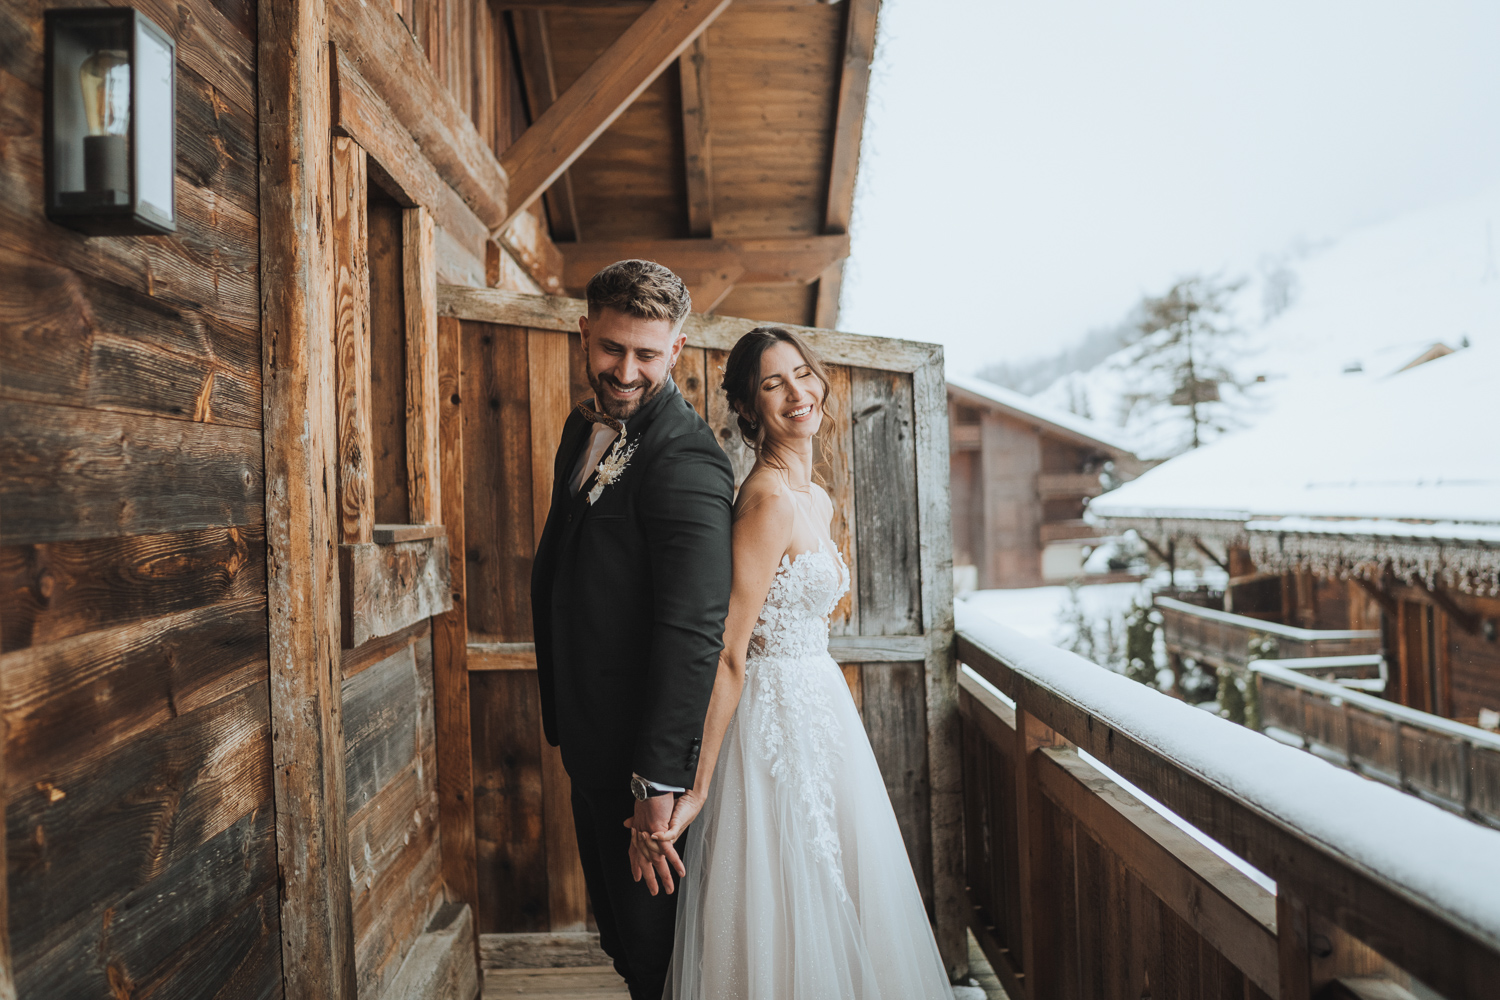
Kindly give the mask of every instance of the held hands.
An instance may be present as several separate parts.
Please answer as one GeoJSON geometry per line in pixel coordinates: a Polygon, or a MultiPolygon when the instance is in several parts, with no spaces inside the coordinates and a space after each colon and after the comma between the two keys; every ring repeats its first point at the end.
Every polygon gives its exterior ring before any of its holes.
{"type": "Polygon", "coordinates": [[[679,878],[685,876],[686,869],[673,845],[697,816],[703,805],[702,796],[695,790],[675,797],[663,795],[636,802],[635,815],[623,824],[632,831],[629,852],[633,878],[637,881],[645,880],[650,894],[656,895],[662,886],[669,895],[675,891],[673,870],[679,878]]]}

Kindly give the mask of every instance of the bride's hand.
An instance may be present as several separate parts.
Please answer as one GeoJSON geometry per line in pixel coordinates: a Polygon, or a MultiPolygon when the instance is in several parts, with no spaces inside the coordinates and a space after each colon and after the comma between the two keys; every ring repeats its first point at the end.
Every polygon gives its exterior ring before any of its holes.
{"type": "Polygon", "coordinates": [[[670,852],[674,867],[678,869],[680,875],[685,875],[685,871],[672,846],[699,814],[704,804],[704,797],[695,790],[683,794],[676,799],[667,830],[649,835],[649,839],[661,850],[670,852]]]}

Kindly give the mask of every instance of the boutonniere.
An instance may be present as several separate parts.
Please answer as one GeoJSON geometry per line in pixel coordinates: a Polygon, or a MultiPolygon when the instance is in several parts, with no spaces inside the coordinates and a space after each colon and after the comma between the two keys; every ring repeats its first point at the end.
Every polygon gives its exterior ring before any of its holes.
{"type": "Polygon", "coordinates": [[[622,431],[612,447],[597,466],[595,483],[587,496],[590,507],[596,502],[605,488],[617,482],[627,467],[636,448],[636,444],[626,444],[626,434],[622,431]]]}

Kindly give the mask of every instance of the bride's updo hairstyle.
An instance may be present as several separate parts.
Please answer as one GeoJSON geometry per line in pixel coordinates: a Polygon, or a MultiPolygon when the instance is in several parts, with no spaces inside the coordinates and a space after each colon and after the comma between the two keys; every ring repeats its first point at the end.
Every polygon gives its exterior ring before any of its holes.
{"type": "Polygon", "coordinates": [[[824,362],[802,336],[787,328],[767,326],[753,329],[742,336],[733,347],[725,364],[722,387],[730,405],[736,414],[738,427],[746,444],[759,456],[764,445],[765,429],[759,410],[762,355],[777,342],[792,344],[823,387],[823,424],[819,434],[828,428],[832,418],[831,382],[824,362]]]}

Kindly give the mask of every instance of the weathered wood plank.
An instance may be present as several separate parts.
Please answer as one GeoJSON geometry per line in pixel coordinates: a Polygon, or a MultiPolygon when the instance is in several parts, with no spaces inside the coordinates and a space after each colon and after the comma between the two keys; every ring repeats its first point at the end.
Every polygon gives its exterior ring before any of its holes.
{"type": "Polygon", "coordinates": [[[411,523],[440,523],[442,515],[440,493],[441,481],[438,432],[438,390],[436,280],[432,215],[423,207],[403,210],[403,262],[405,322],[405,349],[406,457],[409,515],[411,523]]]}
{"type": "Polygon", "coordinates": [[[856,369],[850,374],[855,482],[878,482],[881,488],[862,490],[855,517],[860,613],[859,631],[866,635],[921,634],[922,620],[919,505],[915,447],[915,433],[911,379],[898,373],[856,369]]]}
{"type": "Polygon", "coordinates": [[[678,388],[699,415],[707,421],[707,399],[710,393],[721,393],[719,385],[708,386],[705,351],[698,348],[684,347],[675,366],[672,370],[672,376],[678,388]]]}
{"type": "MultiPolygon", "coordinates": [[[[556,101],[558,94],[548,25],[545,10],[532,10],[520,14],[512,20],[517,46],[521,55],[521,67],[531,118],[534,122],[556,101]]],[[[547,213],[553,235],[558,239],[568,241],[578,240],[581,228],[570,174],[565,170],[545,194],[547,213]]]]}
{"type": "Polygon", "coordinates": [[[444,882],[453,896],[474,908],[479,904],[474,834],[473,784],[467,651],[467,620],[465,560],[462,334],[460,321],[442,318],[438,330],[440,432],[443,517],[449,536],[449,583],[453,607],[432,619],[435,745],[442,871],[444,882]]]}
{"type": "Polygon", "coordinates": [[[490,230],[440,174],[408,131],[402,128],[387,105],[355,68],[346,50],[335,46],[332,104],[333,126],[336,132],[354,139],[370,156],[377,183],[404,207],[425,206],[433,215],[435,223],[468,254],[482,260],[490,230]]]}
{"type": "Polygon", "coordinates": [[[33,545],[0,547],[0,653],[36,646],[87,632],[236,599],[264,595],[265,568],[263,531],[258,528],[210,528],[201,531],[33,545]]]}
{"type": "MultiPolygon", "coordinates": [[[[274,846],[270,840],[270,736],[266,687],[263,680],[180,716],[169,716],[125,742],[111,741],[96,749],[79,740],[68,756],[32,752],[7,774],[7,830],[10,902],[29,918],[10,927],[18,974],[47,982],[47,970],[97,960],[99,943],[69,956],[76,934],[101,934],[100,914],[110,906],[122,917],[131,897],[176,896],[189,891],[188,871],[202,858],[202,846],[247,823],[264,823],[259,849],[240,863],[274,872],[274,846]]],[[[181,933],[183,929],[158,927],[143,919],[142,933],[181,933]]],[[[56,983],[36,995],[58,995],[56,983]]],[[[158,962],[169,956],[170,949],[154,953],[158,962]]]]}
{"type": "MultiPolygon", "coordinates": [[[[259,122],[261,287],[274,290],[261,303],[267,497],[268,588],[277,862],[280,872],[282,952],[286,1000],[355,1000],[357,993],[350,904],[339,681],[340,611],[336,546],[338,535],[333,289],[336,283],[328,227],[311,222],[331,219],[329,148],[327,4],[322,0],[262,0],[257,4],[258,32],[256,107],[259,122]]],[[[364,5],[334,4],[333,11],[372,9],[364,5]]]]}
{"type": "Polygon", "coordinates": [[[476,830],[481,905],[476,914],[481,932],[538,931],[549,929],[546,848],[541,760],[536,734],[540,726],[540,701],[534,675],[524,671],[471,673],[476,830]]]}
{"type": "Polygon", "coordinates": [[[545,223],[534,214],[541,210],[535,207],[532,211],[522,213],[495,237],[498,244],[511,255],[542,291],[548,294],[562,293],[565,263],[562,253],[546,231],[545,223]]]}
{"type": "Polygon", "coordinates": [[[464,324],[464,460],[467,482],[465,505],[468,618],[469,630],[505,641],[530,641],[531,621],[528,584],[534,547],[533,508],[530,382],[528,371],[529,332],[521,328],[468,323],[464,324]]]}
{"type": "MultiPolygon", "coordinates": [[[[736,491],[748,475],[755,462],[755,454],[744,441],[739,428],[737,416],[729,405],[727,397],[722,391],[707,393],[706,406],[707,414],[706,419],[718,442],[730,460],[734,476],[734,483],[736,491]]],[[[722,383],[723,372],[729,351],[710,349],[705,352],[707,378],[714,383],[722,383]]]]}
{"type": "Polygon", "coordinates": [[[178,230],[173,239],[130,238],[98,240],[49,223],[37,208],[45,199],[42,146],[43,103],[39,72],[35,84],[22,81],[0,68],[0,115],[7,123],[6,155],[0,159],[0,246],[69,268],[87,277],[103,279],[143,295],[159,298],[174,306],[201,310],[205,315],[252,333],[258,329],[258,298],[256,218],[252,213],[179,174],[176,187],[178,230]]]}
{"type": "Polygon", "coordinates": [[[7,771],[19,781],[74,760],[129,744],[150,729],[179,714],[192,712],[254,684],[265,670],[265,603],[259,595],[84,634],[4,655],[6,686],[4,710],[8,730],[7,771]]]}
{"type": "Polygon", "coordinates": [[[341,656],[341,673],[343,682],[395,654],[405,647],[417,644],[429,637],[431,633],[431,620],[422,619],[407,627],[391,634],[370,640],[356,649],[343,649],[341,656]]]}
{"type": "MultiPolygon", "coordinates": [[[[566,332],[577,331],[577,318],[586,314],[586,304],[580,299],[450,285],[439,287],[439,314],[468,320],[566,332]]],[[[937,345],[784,324],[808,339],[826,362],[896,372],[912,372],[942,355],[937,345]]],[[[755,320],[692,313],[684,324],[689,346],[728,351],[744,333],[764,323],[755,320]]]]}
{"type": "Polygon", "coordinates": [[[199,932],[169,963],[154,970],[147,979],[133,983],[140,995],[183,1000],[206,997],[215,1000],[272,1000],[283,995],[277,891],[273,883],[242,905],[240,909],[199,932]]]}
{"type": "Polygon", "coordinates": [[[352,139],[340,137],[332,139],[332,243],[335,273],[335,301],[334,305],[338,428],[338,494],[341,543],[369,543],[375,515],[373,491],[373,451],[370,402],[371,381],[368,237],[368,188],[366,154],[352,139]]]}
{"type": "Polygon", "coordinates": [[[535,643],[517,643],[472,641],[468,645],[468,671],[536,670],[535,643]]]}
{"type": "Polygon", "coordinates": [[[1159,898],[1263,990],[1274,993],[1278,984],[1275,896],[1122,789],[1068,749],[1043,750],[1038,773],[1044,793],[1091,830],[1159,898]]]}
{"type": "Polygon", "coordinates": [[[447,530],[443,524],[418,524],[375,524],[372,529],[372,539],[375,543],[383,545],[437,538],[447,534],[447,530]]]}
{"type": "Polygon", "coordinates": [[[446,537],[386,545],[371,543],[339,546],[344,648],[353,649],[374,638],[389,634],[452,608],[448,544],[446,537]]]}
{"type": "MultiPolygon", "coordinates": [[[[822,476],[833,507],[829,536],[842,554],[852,581],[857,581],[859,560],[856,542],[854,455],[850,368],[835,364],[828,369],[831,386],[825,406],[825,425],[815,440],[815,471],[822,476]]],[[[859,632],[859,589],[852,585],[830,616],[830,636],[853,636],[859,632]]],[[[907,655],[899,658],[909,661],[912,657],[907,655]]]]}
{"type": "Polygon", "coordinates": [[[351,817],[415,759],[420,739],[416,661],[413,645],[406,645],[390,656],[343,682],[342,691],[345,742],[346,814],[351,817]]]}
{"type": "Polygon", "coordinates": [[[0,267],[8,276],[0,288],[0,348],[7,361],[0,373],[0,395],[8,399],[147,414],[256,428],[260,427],[260,366],[258,338],[205,312],[84,277],[76,271],[0,248],[0,267]]]}
{"type": "Polygon", "coordinates": [[[0,488],[0,506],[5,507],[4,545],[31,544],[230,526],[257,527],[264,517],[260,434],[252,429],[36,404],[0,403],[0,463],[8,472],[0,488]]]}
{"type": "Polygon", "coordinates": [[[730,0],[665,0],[649,7],[502,155],[501,163],[512,184],[506,224],[527,208],[548,188],[728,4],[730,0]]]}
{"type": "Polygon", "coordinates": [[[717,287],[719,282],[753,284],[809,284],[835,262],[849,256],[850,243],[847,235],[742,239],[684,239],[604,241],[566,244],[560,247],[565,261],[564,284],[570,289],[582,289],[594,273],[617,260],[638,256],[657,261],[681,276],[695,295],[694,309],[702,314],[711,311],[728,291],[727,287],[710,294],[707,301],[697,301],[703,288],[717,287]]]}
{"type": "MultiPolygon", "coordinates": [[[[569,345],[567,335],[555,332],[532,330],[528,332],[528,352],[527,357],[530,417],[532,520],[534,544],[539,544],[551,502],[554,462],[565,422],[573,407],[570,397],[569,370],[569,345]]],[[[519,582],[522,586],[530,584],[528,580],[519,582]]]]}
{"type": "Polygon", "coordinates": [[[925,664],[929,772],[931,778],[936,936],[951,975],[957,977],[967,970],[967,902],[963,890],[963,799],[960,736],[957,712],[957,666],[953,656],[953,582],[948,410],[941,348],[934,359],[911,375],[914,425],[921,624],[929,644],[925,664]]]}
{"type": "Polygon", "coordinates": [[[707,35],[702,33],[683,53],[679,60],[679,68],[685,159],[689,233],[692,237],[712,237],[713,231],[712,137],[709,97],[707,35]]]}
{"type": "Polygon", "coordinates": [[[397,12],[385,3],[343,3],[331,5],[328,27],[331,36],[350,63],[388,107],[398,124],[409,133],[442,179],[457,192],[491,231],[501,228],[507,220],[506,205],[509,179],[469,118],[439,80],[397,12]]]}
{"type": "Polygon", "coordinates": [[[403,208],[373,188],[367,209],[369,288],[370,411],[374,521],[381,523],[412,523],[407,458],[407,346],[403,208]]]}
{"type": "Polygon", "coordinates": [[[930,796],[927,753],[923,667],[921,663],[866,664],[862,670],[862,708],[866,729],[891,799],[923,901],[930,911],[933,898],[931,851],[930,796]]]}
{"type": "Polygon", "coordinates": [[[264,809],[252,811],[187,854],[163,865],[157,878],[85,911],[58,929],[65,932],[44,952],[30,954],[18,971],[18,987],[24,996],[120,996],[151,988],[151,995],[178,998],[215,995],[233,975],[236,964],[222,950],[251,952],[259,936],[235,916],[251,910],[257,924],[262,916],[259,899],[276,884],[272,815],[264,809]],[[193,973],[183,976],[183,958],[197,957],[193,973]],[[215,943],[213,938],[238,929],[236,940],[215,943]]]}
{"type": "Polygon", "coordinates": [[[841,663],[908,662],[924,657],[928,651],[928,639],[924,636],[871,636],[846,635],[830,637],[829,652],[835,661],[841,663]]]}

